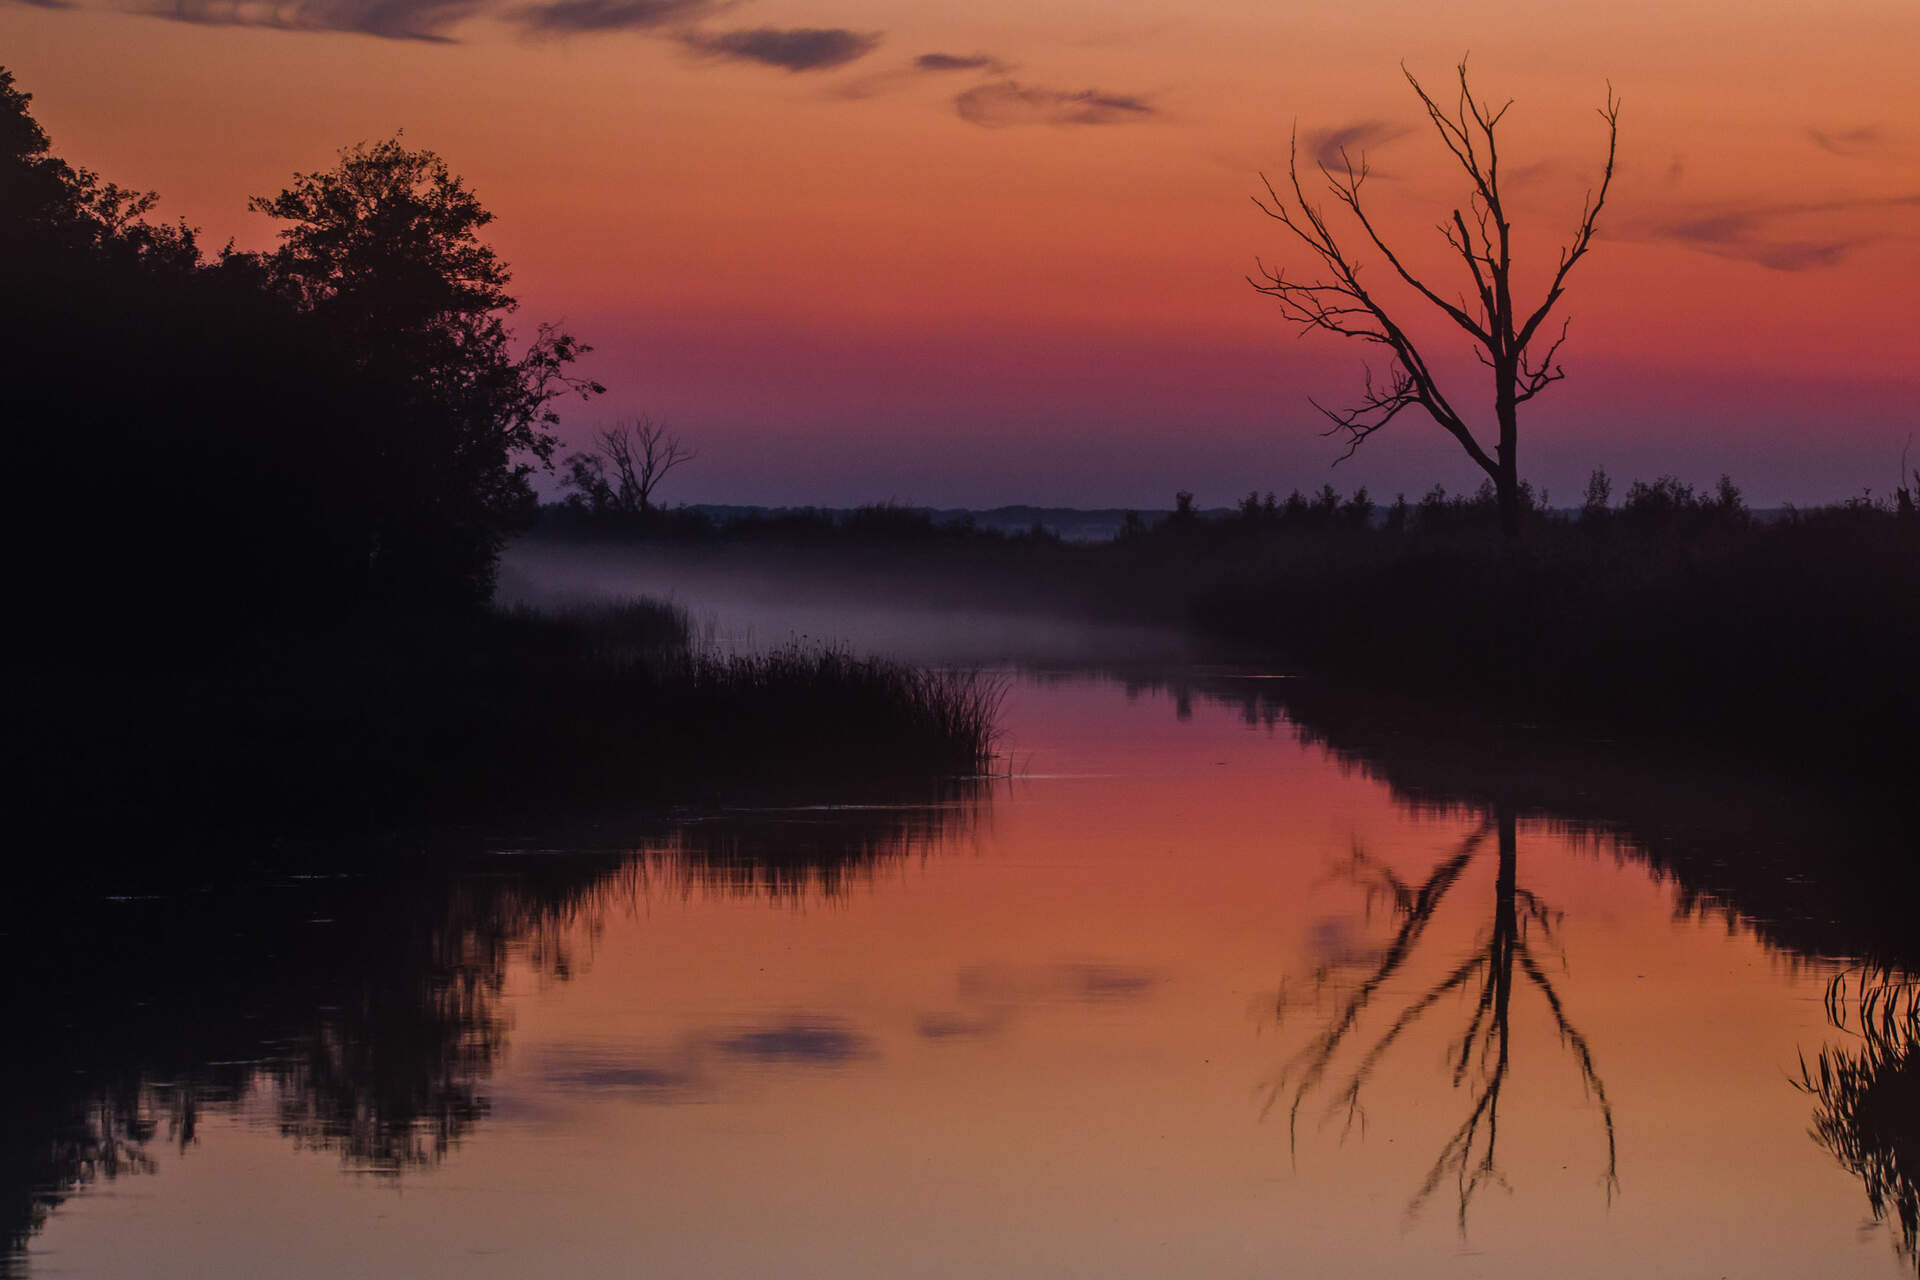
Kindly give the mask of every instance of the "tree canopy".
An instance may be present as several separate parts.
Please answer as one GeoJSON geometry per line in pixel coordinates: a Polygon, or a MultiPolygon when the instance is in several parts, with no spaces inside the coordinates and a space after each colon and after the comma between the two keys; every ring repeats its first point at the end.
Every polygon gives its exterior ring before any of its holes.
{"type": "Polygon", "coordinates": [[[0,418],[18,441],[37,440],[53,464],[36,476],[18,462],[17,513],[61,539],[59,564],[36,568],[34,586],[82,615],[155,609],[194,620],[180,650],[206,649],[210,636],[333,617],[366,605],[460,607],[489,597],[499,548],[534,512],[530,475],[551,458],[561,399],[602,390],[574,372],[587,347],[552,324],[515,333],[509,270],[481,236],[492,216],[441,158],[395,139],[347,148],[329,171],[296,174],[286,190],[251,204],[283,224],[279,247],[265,253],[202,254],[192,228],[157,220],[157,196],[123,189],[58,157],[11,74],[0,68],[0,418]]]}

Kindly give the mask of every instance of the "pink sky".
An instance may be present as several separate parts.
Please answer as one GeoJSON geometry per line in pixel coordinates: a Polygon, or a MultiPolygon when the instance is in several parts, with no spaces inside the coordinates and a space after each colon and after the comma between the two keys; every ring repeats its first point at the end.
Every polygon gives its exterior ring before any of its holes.
{"type": "Polygon", "coordinates": [[[1306,267],[1249,201],[1260,170],[1281,166],[1294,122],[1308,145],[1340,135],[1368,145],[1380,218],[1414,259],[1442,269],[1434,226],[1465,194],[1418,116],[1398,63],[1440,87],[1466,48],[1483,94],[1517,99],[1504,143],[1521,255],[1547,265],[1577,215],[1605,139],[1594,109],[1611,81],[1624,100],[1620,173],[1596,249],[1572,277],[1567,380],[1529,407],[1521,469],[1567,501],[1597,464],[1623,479],[1671,471],[1699,483],[1728,470],[1761,505],[1887,491],[1919,414],[1920,94],[1912,86],[1920,10],[1903,0],[1820,7],[1784,3],[1577,3],[1552,12],[1503,0],[1439,7],[1396,0],[1304,4],[980,3],[961,11],[913,0],[283,0],[278,4],[77,0],[61,8],[0,0],[0,50],[64,156],[124,184],[155,188],[212,243],[265,244],[271,229],[244,202],[330,160],[341,145],[394,132],[443,153],[497,213],[496,242],[514,266],[525,320],[560,317],[596,348],[592,371],[611,392],[565,428],[571,439],[623,413],[667,416],[702,453],[670,497],[717,502],[1166,505],[1176,487],[1221,505],[1250,489],[1368,485],[1379,495],[1477,484],[1477,474],[1437,427],[1407,418],[1334,471],[1341,445],[1319,438],[1308,396],[1334,402],[1357,387],[1361,350],[1328,338],[1297,339],[1243,280],[1257,256],[1306,267]]]}

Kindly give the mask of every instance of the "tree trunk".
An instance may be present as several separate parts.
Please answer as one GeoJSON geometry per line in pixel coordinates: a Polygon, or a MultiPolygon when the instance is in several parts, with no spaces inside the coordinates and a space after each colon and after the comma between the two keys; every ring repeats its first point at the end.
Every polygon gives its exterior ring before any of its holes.
{"type": "Polygon", "coordinates": [[[1517,464],[1518,422],[1517,404],[1509,388],[1513,385],[1512,375],[1506,371],[1497,371],[1501,388],[1497,395],[1496,408],[1500,433],[1496,459],[1497,469],[1495,484],[1503,540],[1510,546],[1519,543],[1522,534],[1521,496],[1517,464]]]}

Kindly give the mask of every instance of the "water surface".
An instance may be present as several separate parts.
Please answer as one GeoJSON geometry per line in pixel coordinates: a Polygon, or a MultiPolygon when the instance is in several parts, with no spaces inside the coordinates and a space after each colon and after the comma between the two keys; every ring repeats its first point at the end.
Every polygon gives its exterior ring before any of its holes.
{"type": "Polygon", "coordinates": [[[391,877],[289,879],[169,900],[97,903],[58,930],[78,958],[33,960],[10,1013],[5,1216],[26,1275],[757,1276],[1912,1276],[1895,1208],[1876,1220],[1863,1179],[1813,1133],[1823,1101],[1802,1078],[1822,1049],[1858,1053],[1826,998],[1869,945],[1840,919],[1820,934],[1749,911],[1695,869],[1780,852],[1656,806],[1613,833],[1528,801],[1423,795],[1299,724],[1244,671],[1128,682],[1097,674],[1008,677],[1009,778],[952,782],[888,802],[838,797],[554,844],[528,833],[490,833],[472,857],[391,877]]]}

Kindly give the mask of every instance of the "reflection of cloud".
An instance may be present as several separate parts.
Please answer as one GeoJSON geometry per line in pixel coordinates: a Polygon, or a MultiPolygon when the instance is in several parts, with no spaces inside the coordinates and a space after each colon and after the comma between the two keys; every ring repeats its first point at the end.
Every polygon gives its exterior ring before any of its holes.
{"type": "Polygon", "coordinates": [[[1876,148],[1882,140],[1881,130],[1876,126],[1868,125],[1837,131],[1828,131],[1815,127],[1810,127],[1807,132],[1810,139],[1817,147],[1832,154],[1845,156],[1876,148]]]}
{"type": "Polygon", "coordinates": [[[866,1038],[838,1023],[802,1021],[774,1027],[751,1030],[716,1040],[715,1047],[728,1056],[768,1063],[792,1063],[818,1065],[839,1065],[865,1055],[870,1050],[866,1038]]]}
{"type": "Polygon", "coordinates": [[[1155,972],[1140,968],[1094,962],[1065,962],[1034,966],[973,965],[956,974],[956,996],[965,1008],[922,1015],[916,1025],[920,1036],[937,1041],[990,1038],[1009,1027],[1019,1006],[1075,1004],[1085,1006],[1100,1006],[1142,1000],[1162,978],[1155,972]]]}
{"type": "Polygon", "coordinates": [[[533,35],[560,35],[650,29],[690,18],[710,7],[710,0],[556,0],[556,3],[528,5],[511,10],[507,16],[533,35]]]}
{"type": "Polygon", "coordinates": [[[1157,113],[1153,107],[1138,96],[1103,93],[1092,89],[1074,92],[1021,84],[1011,79],[974,87],[956,96],[955,107],[962,119],[988,128],[1025,124],[1068,125],[1107,125],[1147,119],[1157,113]]]}
{"type": "Polygon", "coordinates": [[[1357,170],[1363,153],[1370,147],[1382,146],[1410,132],[1406,128],[1377,120],[1362,120],[1335,128],[1310,131],[1303,140],[1307,152],[1317,166],[1335,172],[1344,172],[1349,157],[1357,170]]]}
{"type": "Polygon", "coordinates": [[[1343,968],[1377,962],[1381,949],[1365,937],[1352,918],[1344,916],[1327,916],[1315,921],[1309,933],[1308,947],[1317,968],[1343,968]]]}
{"type": "Polygon", "coordinates": [[[1101,963],[1067,962],[1042,966],[1008,966],[974,965],[960,971],[956,981],[961,997],[972,1000],[1011,1003],[1063,1002],[1099,1003],[1143,997],[1158,980],[1158,975],[1143,969],[1101,963]]]}
{"type": "Polygon", "coordinates": [[[978,1014],[955,1012],[932,1013],[921,1016],[916,1023],[916,1029],[923,1038],[938,1040],[987,1038],[997,1034],[1010,1023],[1012,1015],[1010,1007],[1000,1006],[978,1014]]]}
{"type": "Polygon", "coordinates": [[[674,1100],[706,1092],[705,1082],[692,1053],[682,1051],[671,1066],[634,1060],[631,1056],[608,1050],[587,1050],[556,1048],[547,1051],[542,1083],[557,1090],[598,1092],[638,1092],[663,1100],[674,1100]]]}
{"type": "Polygon", "coordinates": [[[639,1045],[556,1046],[545,1051],[540,1074],[544,1086],[559,1091],[637,1094],[656,1102],[675,1103],[711,1096],[732,1075],[751,1067],[834,1068],[875,1055],[870,1039],[841,1020],[825,1017],[802,1017],[762,1026],[694,1031],[670,1047],[639,1045]]]}
{"type": "Polygon", "coordinates": [[[712,56],[757,62],[795,72],[826,70],[849,63],[870,53],[881,41],[880,33],[860,33],[841,28],[783,28],[761,27],[712,34],[689,32],[681,38],[688,47],[712,56]]]}
{"type": "Polygon", "coordinates": [[[1791,272],[1835,266],[1856,248],[1886,237],[1886,230],[1860,227],[1844,235],[1826,231],[1819,235],[1793,234],[1791,228],[1795,219],[1920,207],[1920,193],[1903,196],[1856,198],[1829,201],[1745,206],[1727,206],[1687,212],[1645,222],[1627,231],[1631,238],[1672,241],[1723,257],[1754,262],[1771,269],[1791,272]]]}
{"type": "Polygon", "coordinates": [[[944,72],[977,70],[997,73],[1004,70],[1003,64],[986,54],[958,55],[936,52],[919,55],[912,64],[917,70],[929,72],[944,72]]]}
{"type": "Polygon", "coordinates": [[[198,25],[254,27],[299,31],[327,31],[357,33],[387,38],[449,43],[449,28],[481,10],[481,0],[248,0],[173,0],[141,7],[137,11],[150,16],[198,25]]]}

